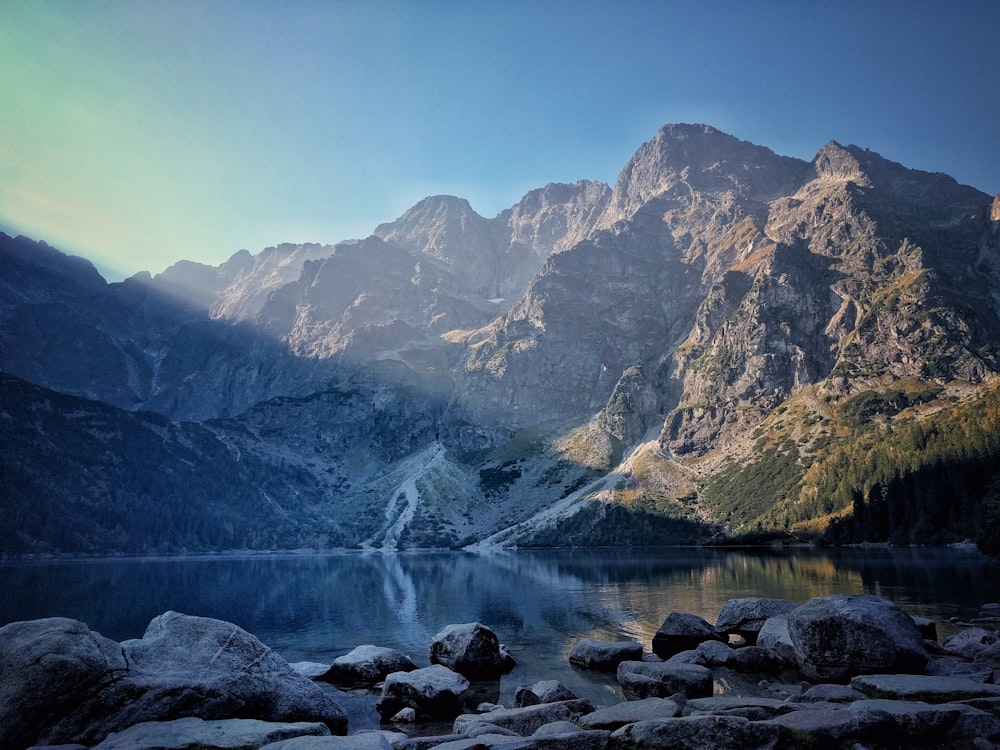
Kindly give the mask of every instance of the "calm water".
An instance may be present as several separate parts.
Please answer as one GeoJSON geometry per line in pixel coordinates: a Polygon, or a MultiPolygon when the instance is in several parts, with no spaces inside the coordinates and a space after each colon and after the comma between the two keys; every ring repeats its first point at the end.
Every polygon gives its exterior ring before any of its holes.
{"type": "MultiPolygon", "coordinates": [[[[566,658],[574,643],[585,637],[608,640],[632,637],[647,645],[664,617],[673,611],[694,612],[713,623],[726,599],[747,596],[779,597],[799,602],[830,593],[872,593],[892,600],[912,614],[935,618],[942,636],[954,630],[948,619],[973,617],[982,603],[1000,601],[1000,568],[972,551],[881,549],[752,553],[712,550],[544,551],[478,555],[458,553],[355,554],[0,562],[0,623],[51,616],[71,616],[115,641],[141,637],[150,619],[167,610],[225,619],[249,630],[289,661],[331,662],[357,645],[368,643],[398,648],[424,667],[432,636],[447,624],[478,621],[490,626],[514,654],[519,666],[500,682],[499,693],[483,698],[511,705],[515,688],[543,679],[558,679],[582,696],[604,703],[616,701],[614,678],[601,678],[569,667],[566,658]]],[[[337,695],[351,716],[352,730],[376,724],[373,696],[337,695]]]]}

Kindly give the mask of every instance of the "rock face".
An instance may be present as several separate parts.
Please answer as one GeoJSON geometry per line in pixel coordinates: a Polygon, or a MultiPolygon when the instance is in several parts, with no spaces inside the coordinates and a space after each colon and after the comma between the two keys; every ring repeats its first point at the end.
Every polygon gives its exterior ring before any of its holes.
{"type": "Polygon", "coordinates": [[[842,681],[859,674],[892,673],[924,673],[928,657],[922,638],[912,618],[891,602],[871,595],[832,595],[815,599],[787,613],[788,631],[799,668],[807,678],[819,681],[842,681]]]}
{"type": "MultiPolygon", "coordinates": [[[[833,423],[863,430],[923,411],[936,413],[991,393],[1000,368],[1000,245],[995,198],[941,175],[911,170],[859,147],[830,141],[809,161],[787,158],[704,125],[664,126],[628,160],[613,188],[593,181],[539,188],[494,218],[479,216],[463,198],[432,195],[366,238],[332,245],[279,245],[252,256],[243,250],[217,268],[184,261],[159,274],[107,285],[90,264],[24,238],[0,237],[0,372],[98,405],[59,400],[39,422],[14,403],[3,415],[16,428],[8,454],[17,483],[60,510],[91,494],[110,505],[108,484],[82,470],[78,482],[51,482],[48,468],[69,458],[82,430],[111,467],[128,466],[158,448],[113,439],[161,414],[188,455],[157,456],[153,464],[220,475],[225,484],[253,487],[287,513],[277,546],[383,546],[391,525],[371,527],[393,509],[374,506],[373,497],[406,498],[414,462],[442,446],[455,469],[413,482],[419,501],[388,537],[399,546],[458,546],[501,537],[504,544],[559,542],[572,532],[591,542],[699,541],[725,530],[780,528],[850,510],[853,486],[831,499],[816,465],[838,448],[833,423]],[[749,500],[734,509],[712,494],[713,480],[736,482],[749,500]],[[670,520],[670,534],[641,532],[650,515],[670,520]],[[300,525],[336,516],[333,523],[306,540],[300,525]],[[455,496],[469,497],[468,517],[448,509],[455,496]],[[82,409],[98,413],[90,425],[73,416],[82,409]],[[694,462],[707,481],[692,480],[694,462]]],[[[62,548],[80,537],[33,528],[1,539],[4,553],[94,551],[62,548]]],[[[197,544],[210,549],[275,545],[219,532],[197,544]]],[[[111,524],[93,529],[83,548],[122,546],[111,524]]],[[[945,531],[967,539],[978,530],[974,507],[945,531]]],[[[145,549],[181,544],[177,536],[142,540],[145,549]]],[[[17,391],[34,406],[48,396],[17,391]]],[[[902,535],[933,533],[915,522],[902,535]]],[[[889,536],[871,524],[860,535],[889,536]]],[[[128,485],[125,471],[110,484],[128,485]]]]}
{"type": "Polygon", "coordinates": [[[92,633],[80,622],[56,619],[11,624],[0,630],[0,657],[3,663],[4,710],[14,709],[2,724],[5,746],[83,742],[96,744],[109,734],[146,721],[165,721],[187,716],[207,719],[243,718],[282,722],[321,722],[338,734],[346,733],[347,717],[334,701],[309,680],[295,673],[284,661],[254,637],[231,623],[168,612],[152,621],[143,638],[117,644],[92,633]]]}

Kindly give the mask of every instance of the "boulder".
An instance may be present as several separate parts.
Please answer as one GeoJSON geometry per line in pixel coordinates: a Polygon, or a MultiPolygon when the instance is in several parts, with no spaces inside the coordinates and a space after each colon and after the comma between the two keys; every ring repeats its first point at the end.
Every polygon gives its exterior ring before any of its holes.
{"type": "Polygon", "coordinates": [[[583,715],[593,712],[594,706],[590,701],[578,699],[510,709],[500,709],[484,714],[467,714],[459,716],[454,721],[453,732],[460,734],[470,734],[478,724],[487,724],[507,730],[522,736],[530,735],[543,725],[558,721],[573,721],[583,715]]]}
{"type": "Polygon", "coordinates": [[[611,747],[616,749],[637,748],[661,748],[675,750],[774,750],[783,734],[779,727],[765,722],[752,722],[741,717],[705,715],[647,721],[642,721],[627,725],[613,732],[611,736],[611,747]]]}
{"type": "Polygon", "coordinates": [[[795,648],[791,640],[788,628],[788,620],[787,615],[776,615],[766,619],[758,633],[756,643],[758,647],[770,649],[785,661],[792,664],[796,663],[795,648]]]}
{"type": "Polygon", "coordinates": [[[799,669],[807,679],[820,682],[845,681],[856,675],[882,673],[921,673],[926,669],[928,657],[920,632],[910,616],[892,602],[872,595],[833,595],[816,598],[787,613],[788,630],[799,669]]]}
{"type": "MultiPolygon", "coordinates": [[[[12,623],[0,628],[0,747],[19,748],[43,741],[49,727],[57,724],[76,711],[86,697],[100,692],[127,674],[128,668],[119,644],[92,631],[82,622],[64,618],[48,618],[39,620],[12,623]]],[[[69,742],[72,737],[61,737],[54,740],[69,742]]]]}
{"type": "Polygon", "coordinates": [[[700,643],[692,650],[678,652],[667,659],[668,663],[689,663],[709,667],[727,666],[735,659],[737,650],[718,640],[711,640],[700,643]]]}
{"type": "Polygon", "coordinates": [[[665,618],[656,632],[652,640],[652,652],[664,660],[683,651],[694,649],[700,644],[709,640],[725,641],[725,638],[717,633],[712,625],[703,619],[693,614],[673,612],[665,618]]]}
{"type": "Polygon", "coordinates": [[[947,638],[943,644],[944,649],[949,653],[968,659],[974,659],[981,654],[987,651],[998,642],[998,634],[976,626],[975,628],[967,628],[947,638]]]}
{"type": "Polygon", "coordinates": [[[602,642],[591,639],[584,639],[575,644],[568,657],[569,663],[585,669],[614,672],[622,662],[641,660],[643,656],[643,649],[641,644],[635,641],[602,642]]]}
{"type": "Polygon", "coordinates": [[[319,737],[331,735],[325,724],[308,722],[286,723],[268,722],[249,719],[205,720],[193,716],[163,722],[143,722],[112,734],[96,746],[95,750],[186,750],[194,747],[206,750],[239,749],[264,745],[281,740],[305,736],[319,737]]]}
{"type": "Polygon", "coordinates": [[[563,701],[575,699],[579,696],[556,680],[540,681],[529,687],[521,686],[515,692],[515,707],[522,707],[546,703],[563,701]]]}
{"type": "MultiPolygon", "coordinates": [[[[34,700],[49,702],[51,712],[70,685],[78,698],[68,698],[61,716],[51,714],[35,728],[37,745],[76,742],[95,745],[110,734],[143,722],[161,722],[189,716],[207,720],[241,718],[275,722],[323,722],[333,733],[346,734],[348,718],[331,697],[309,679],[295,672],[288,663],[250,634],[229,622],[168,612],[152,620],[143,638],[116,644],[110,663],[115,679],[89,683],[93,689],[81,690],[79,684],[59,679],[56,685],[37,685],[34,700]]],[[[87,626],[63,619],[36,627],[63,630],[70,639],[48,638],[50,648],[41,664],[62,663],[66,649],[77,649],[87,626]]],[[[15,692],[31,690],[21,681],[31,673],[3,670],[5,683],[11,677],[15,692]]],[[[107,651],[113,642],[101,638],[97,650],[107,651]]]]}
{"type": "Polygon", "coordinates": [[[688,698],[708,697],[713,693],[713,676],[711,670],[698,665],[665,662],[657,663],[634,661],[621,662],[617,671],[617,680],[626,699],[635,700],[652,697],[667,698],[679,693],[688,698]]]}
{"type": "Polygon", "coordinates": [[[410,707],[414,709],[418,718],[451,720],[463,711],[462,695],[471,687],[469,681],[462,675],[442,665],[433,665],[408,672],[395,672],[386,677],[380,697],[375,706],[380,715],[387,718],[395,715],[403,708],[410,707]]]}
{"type": "Polygon", "coordinates": [[[640,700],[628,701],[594,711],[581,717],[578,721],[579,725],[586,729],[600,729],[613,731],[627,724],[643,721],[676,717],[680,715],[681,709],[677,702],[664,698],[653,697],[640,700]]]}
{"type": "Polygon", "coordinates": [[[936,642],[938,637],[937,628],[935,621],[927,617],[915,616],[911,616],[923,638],[928,641],[936,642]]]}
{"type": "Polygon", "coordinates": [[[861,747],[867,747],[874,743],[876,747],[906,747],[892,741],[894,726],[892,718],[886,714],[868,713],[859,714],[851,711],[849,706],[833,704],[812,704],[795,711],[789,712],[760,723],[780,727],[797,740],[795,747],[810,748],[851,748],[856,743],[862,743],[861,747]],[[887,737],[890,743],[885,743],[887,737]]]}
{"type": "Polygon", "coordinates": [[[412,671],[418,668],[410,658],[398,650],[372,645],[361,645],[344,655],[335,659],[332,665],[317,679],[343,686],[370,686],[382,682],[390,673],[412,671]]]}
{"type": "Polygon", "coordinates": [[[442,665],[473,680],[486,680],[496,678],[511,671],[516,663],[509,651],[499,643],[497,635],[489,628],[479,623],[449,624],[435,636],[430,647],[430,660],[432,664],[442,665]]]}
{"type": "Polygon", "coordinates": [[[788,600],[757,597],[749,597],[729,600],[723,605],[714,628],[718,633],[741,636],[752,647],[756,642],[758,633],[766,620],[776,615],[786,614],[796,607],[796,604],[788,600]]]}

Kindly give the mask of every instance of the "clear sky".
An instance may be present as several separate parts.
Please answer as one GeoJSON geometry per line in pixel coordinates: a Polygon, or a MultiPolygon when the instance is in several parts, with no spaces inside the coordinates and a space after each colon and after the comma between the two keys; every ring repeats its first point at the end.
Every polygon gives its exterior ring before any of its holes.
{"type": "Polygon", "coordinates": [[[216,265],[243,247],[253,252],[281,242],[333,242],[366,235],[428,194],[445,193],[467,197],[478,212],[490,218],[547,182],[595,179],[612,183],[634,150],[667,122],[703,122],[781,153],[809,159],[830,139],[861,145],[914,168],[945,172],[992,195],[1000,191],[1000,8],[998,0],[749,1],[719,2],[544,0],[370,0],[0,0],[0,229],[33,237],[92,260],[110,280],[145,269],[156,273],[182,257],[216,265]]]}

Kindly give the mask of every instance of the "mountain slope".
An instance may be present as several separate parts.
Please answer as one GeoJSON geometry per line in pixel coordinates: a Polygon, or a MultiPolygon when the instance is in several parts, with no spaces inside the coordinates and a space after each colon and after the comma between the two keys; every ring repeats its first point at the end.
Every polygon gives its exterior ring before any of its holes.
{"type": "MultiPolygon", "coordinates": [[[[702,125],[670,125],[636,151],[613,188],[591,182],[543,187],[491,220],[480,216],[462,198],[429,197],[367,238],[335,245],[278,246],[255,256],[240,252],[217,268],[183,262],[160,275],[108,285],[88,265],[21,238],[0,238],[7,277],[0,309],[0,369],[44,386],[122,407],[158,411],[223,447],[235,486],[259,486],[290,515],[279,537],[293,544],[395,547],[469,544],[488,538],[506,544],[691,543],[729,534],[785,530],[834,538],[927,539],[933,512],[935,539],[968,536],[976,526],[992,478],[976,462],[1000,458],[986,439],[971,463],[958,451],[938,453],[893,442],[933,419],[935,434],[960,434],[993,391],[1000,363],[1000,201],[942,175],[911,170],[858,147],[830,142],[809,162],[785,157],[702,125]],[[943,514],[894,484],[949,473],[975,479],[943,485],[962,489],[962,510],[943,514]],[[868,523],[864,508],[885,496],[897,523],[868,523]],[[882,456],[878,467],[857,463],[854,446],[882,456]]],[[[35,434],[21,451],[20,486],[44,487],[44,468],[66,445],[35,434]]],[[[50,434],[74,434],[73,407],[50,398],[50,434]]],[[[128,463],[130,447],[118,443],[94,449],[128,463]]],[[[149,419],[117,411],[114,420],[149,419]]]]}

